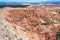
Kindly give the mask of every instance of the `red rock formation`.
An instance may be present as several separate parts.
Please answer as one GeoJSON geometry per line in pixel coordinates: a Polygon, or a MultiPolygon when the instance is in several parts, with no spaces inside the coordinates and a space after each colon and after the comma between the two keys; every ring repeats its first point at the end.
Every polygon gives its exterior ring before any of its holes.
{"type": "Polygon", "coordinates": [[[46,9],[45,8],[42,8],[40,7],[38,8],[38,7],[34,7],[33,8],[31,7],[29,8],[29,7],[28,8],[23,8],[21,9],[19,8],[19,9],[15,9],[14,7],[13,9],[7,11],[9,14],[6,15],[5,18],[6,18],[6,20],[8,20],[9,22],[12,23],[13,25],[15,25],[17,29],[17,26],[21,27],[20,29],[22,29],[22,30],[27,30],[29,33],[28,35],[29,35],[30,39],[31,40],[35,38],[36,40],[55,40],[56,35],[59,29],[60,29],[60,21],[59,20],[60,20],[60,15],[56,12],[53,10],[51,8],[49,9],[49,8],[46,9]],[[16,26],[16,25],[18,25],[16,26]]]}

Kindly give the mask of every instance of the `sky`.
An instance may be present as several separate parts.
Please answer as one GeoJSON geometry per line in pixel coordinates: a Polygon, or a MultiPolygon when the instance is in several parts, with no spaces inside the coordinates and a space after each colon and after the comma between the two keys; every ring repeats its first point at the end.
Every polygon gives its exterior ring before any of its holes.
{"type": "Polygon", "coordinates": [[[0,0],[0,2],[42,2],[53,1],[60,1],[60,0],[0,0]]]}

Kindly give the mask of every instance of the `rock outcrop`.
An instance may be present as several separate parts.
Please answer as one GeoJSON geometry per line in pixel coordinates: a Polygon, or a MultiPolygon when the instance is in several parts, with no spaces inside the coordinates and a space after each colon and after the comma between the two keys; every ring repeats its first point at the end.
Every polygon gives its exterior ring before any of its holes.
{"type": "MultiPolygon", "coordinates": [[[[57,32],[59,32],[60,30],[60,15],[59,11],[60,13],[60,8],[58,7],[45,7],[41,6],[43,7],[35,6],[31,6],[33,7],[21,8],[13,8],[7,9],[9,8],[2,9],[4,10],[0,13],[3,13],[3,15],[1,14],[6,20],[7,21],[13,25],[16,31],[17,38],[18,36],[19,38],[23,33],[25,37],[27,37],[27,40],[54,40],[58,39],[59,40],[60,38],[59,36],[57,39],[56,35],[57,37],[57,32]],[[24,32],[22,33],[20,31],[20,30],[24,32]],[[24,34],[24,33],[25,33],[26,34],[24,34]],[[27,35],[28,36],[26,36],[26,35],[27,35]]],[[[21,38],[21,40],[22,40],[22,39],[21,38]]],[[[24,40],[24,39],[23,38],[23,40],[24,40]]]]}

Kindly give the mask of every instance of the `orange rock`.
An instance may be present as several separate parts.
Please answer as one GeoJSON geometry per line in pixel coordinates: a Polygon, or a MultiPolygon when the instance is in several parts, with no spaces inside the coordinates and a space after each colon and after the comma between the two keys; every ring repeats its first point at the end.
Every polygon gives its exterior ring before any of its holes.
{"type": "MultiPolygon", "coordinates": [[[[56,12],[54,12],[55,14],[53,14],[51,11],[52,10],[52,8],[47,8],[47,9],[41,8],[39,7],[39,8],[37,7],[36,8],[34,7],[33,8],[31,7],[30,8],[28,7],[28,8],[25,8],[25,9],[23,8],[22,9],[16,9],[15,8],[8,11],[9,14],[6,14],[5,19],[11,23],[16,26],[17,29],[17,26],[21,27],[22,30],[26,29],[25,30],[28,30],[29,33],[29,35],[28,35],[30,37],[30,40],[32,40],[32,38],[35,38],[36,40],[54,40],[55,36],[56,36],[56,34],[60,28],[60,23],[58,22],[60,18],[60,16],[58,14],[56,14],[56,12]],[[53,21],[50,24],[49,21],[53,21]],[[35,37],[37,35],[37,38],[35,37]],[[57,21],[55,22],[55,21],[57,21]],[[18,25],[16,26],[16,25],[18,25]],[[30,32],[32,32],[30,33],[30,32]],[[57,23],[56,23],[57,22],[57,23]],[[59,23],[59,24],[58,23],[59,23]],[[38,38],[38,39],[37,39],[38,38]]],[[[18,33],[19,34],[19,32],[18,33]]],[[[53,9],[54,10],[54,9],[53,9]]]]}

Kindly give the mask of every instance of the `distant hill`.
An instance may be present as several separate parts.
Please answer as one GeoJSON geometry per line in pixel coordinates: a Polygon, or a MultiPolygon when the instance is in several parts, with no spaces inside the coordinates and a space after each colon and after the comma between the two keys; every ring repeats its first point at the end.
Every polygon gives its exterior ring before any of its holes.
{"type": "Polygon", "coordinates": [[[41,4],[60,4],[60,1],[51,1],[49,2],[44,2],[41,4]]]}
{"type": "Polygon", "coordinates": [[[0,5],[16,5],[27,4],[60,4],[60,1],[50,1],[46,2],[39,2],[35,3],[25,2],[0,2],[0,5]]]}
{"type": "Polygon", "coordinates": [[[60,1],[50,1],[48,2],[41,2],[35,3],[23,2],[0,2],[0,8],[3,7],[25,7],[31,5],[43,4],[45,5],[46,4],[50,4],[48,5],[53,4],[59,4],[60,7],[60,1]]]}
{"type": "Polygon", "coordinates": [[[15,4],[13,5],[20,4],[22,3],[18,2],[0,2],[0,5],[12,5],[15,4]]]}

